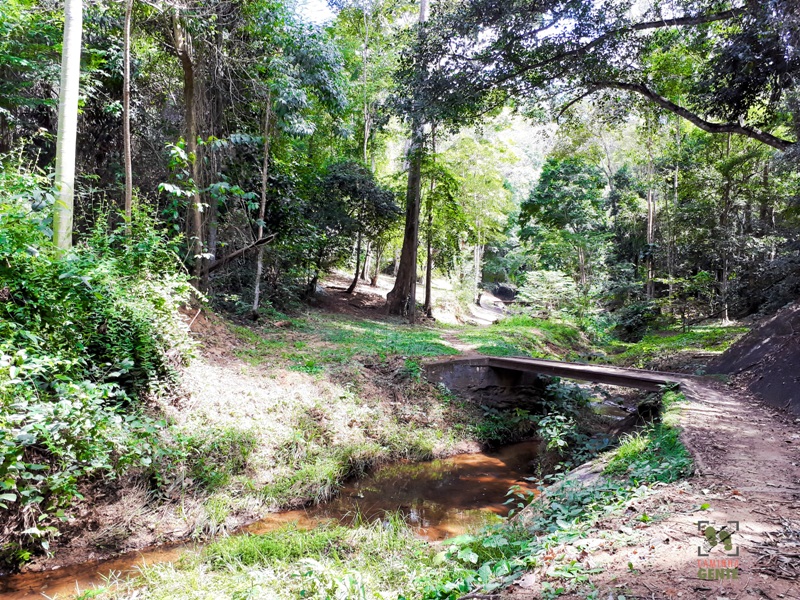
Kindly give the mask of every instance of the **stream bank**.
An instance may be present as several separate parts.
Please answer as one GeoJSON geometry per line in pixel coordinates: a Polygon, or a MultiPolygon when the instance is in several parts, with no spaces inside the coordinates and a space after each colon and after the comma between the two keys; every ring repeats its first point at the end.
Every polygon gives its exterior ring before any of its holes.
{"type": "MultiPolygon", "coordinates": [[[[468,454],[419,463],[403,462],[383,465],[366,477],[346,483],[337,496],[330,501],[303,509],[272,514],[243,528],[236,535],[259,535],[291,526],[310,530],[328,523],[355,528],[359,523],[386,522],[391,519],[400,519],[414,536],[429,541],[439,541],[486,525],[507,514],[506,494],[513,485],[532,492],[528,478],[533,476],[537,457],[542,453],[542,442],[530,441],[507,446],[492,452],[468,454]]],[[[182,554],[201,551],[202,545],[178,544],[142,550],[107,561],[95,561],[40,573],[28,573],[0,578],[0,597],[9,600],[40,598],[43,594],[65,598],[79,590],[87,590],[103,585],[111,578],[135,575],[142,566],[177,561],[182,554]]]]}

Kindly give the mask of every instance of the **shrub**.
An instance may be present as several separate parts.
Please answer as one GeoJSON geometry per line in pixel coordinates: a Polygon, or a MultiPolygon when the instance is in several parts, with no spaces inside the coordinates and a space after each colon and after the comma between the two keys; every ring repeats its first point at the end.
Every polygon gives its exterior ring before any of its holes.
{"type": "Polygon", "coordinates": [[[562,311],[571,311],[579,300],[579,291],[575,283],[570,277],[559,271],[547,271],[541,270],[527,273],[526,283],[519,289],[518,300],[526,304],[531,310],[540,312],[545,316],[562,311]]]}
{"type": "Polygon", "coordinates": [[[642,339],[651,325],[655,323],[660,314],[660,310],[656,304],[652,302],[643,301],[631,303],[619,310],[615,313],[616,324],[614,328],[614,332],[621,340],[629,342],[637,342],[642,339]]]}
{"type": "Polygon", "coordinates": [[[147,465],[159,424],[145,417],[139,399],[173,383],[177,367],[188,357],[191,347],[185,326],[176,313],[180,304],[188,301],[191,289],[186,275],[177,271],[175,257],[161,232],[145,214],[137,214],[131,237],[122,229],[100,229],[72,251],[62,252],[50,242],[49,216],[33,208],[47,205],[48,193],[24,194],[25,186],[5,172],[0,179],[0,518],[6,525],[0,533],[0,562],[24,560],[37,541],[47,548],[46,540],[66,507],[78,496],[79,483],[92,475],[115,476],[133,465],[147,465]]]}

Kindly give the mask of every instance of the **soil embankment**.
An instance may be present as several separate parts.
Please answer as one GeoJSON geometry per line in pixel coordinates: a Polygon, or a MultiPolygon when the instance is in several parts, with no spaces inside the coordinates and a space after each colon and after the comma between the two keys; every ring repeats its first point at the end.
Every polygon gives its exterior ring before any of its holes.
{"type": "Polygon", "coordinates": [[[785,308],[753,330],[717,359],[711,362],[707,372],[733,376],[739,385],[758,395],[772,405],[800,415],[800,342],[800,303],[795,303],[785,308]]]}

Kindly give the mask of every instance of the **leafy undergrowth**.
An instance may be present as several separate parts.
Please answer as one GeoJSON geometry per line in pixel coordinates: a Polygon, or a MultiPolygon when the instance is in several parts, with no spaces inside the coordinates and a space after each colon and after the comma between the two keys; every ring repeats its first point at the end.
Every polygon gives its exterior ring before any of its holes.
{"type": "Polygon", "coordinates": [[[613,356],[608,357],[613,364],[642,368],[664,368],[664,362],[677,357],[684,353],[701,352],[719,354],[725,351],[748,331],[747,327],[735,325],[726,326],[718,325],[716,326],[697,326],[686,332],[675,330],[650,333],[637,343],[628,343],[617,341],[610,344],[609,351],[613,356]]]}
{"type": "MultiPolygon", "coordinates": [[[[548,477],[541,496],[510,491],[510,502],[521,512],[515,517],[434,547],[414,537],[400,520],[389,516],[383,522],[363,523],[351,528],[324,526],[308,531],[289,526],[266,534],[237,536],[218,541],[203,550],[185,555],[180,562],[146,567],[137,579],[116,582],[91,597],[126,598],[132,594],[151,599],[213,596],[216,591],[225,589],[227,597],[405,599],[453,600],[469,595],[479,598],[513,582],[532,570],[539,571],[542,597],[554,597],[578,587],[591,588],[592,569],[581,559],[582,540],[602,534],[602,520],[624,512],[631,504],[649,496],[653,485],[675,481],[691,472],[691,462],[676,437],[675,418],[683,395],[668,391],[664,395],[665,412],[661,422],[630,438],[600,458],[606,462],[606,477],[589,484],[566,475],[548,477]]],[[[637,515],[641,522],[652,519],[647,515],[637,515]]],[[[575,448],[580,456],[585,448],[575,448]]]]}
{"type": "Polygon", "coordinates": [[[155,396],[173,386],[192,346],[177,309],[192,296],[187,276],[177,270],[173,249],[146,214],[138,214],[130,238],[123,227],[111,232],[100,226],[85,242],[66,253],[52,245],[46,213],[32,210],[30,202],[47,196],[46,181],[29,182],[21,189],[8,189],[9,179],[0,180],[0,523],[0,565],[24,563],[35,552],[44,552],[74,503],[81,495],[81,486],[90,479],[114,479],[129,471],[146,472],[159,450],[159,435],[165,423],[149,416],[142,398],[155,396]]]}
{"type": "Polygon", "coordinates": [[[568,323],[557,320],[549,320],[517,315],[505,318],[488,327],[464,327],[456,330],[456,336],[464,342],[474,345],[477,352],[494,356],[523,356],[539,358],[577,358],[586,353],[591,345],[578,328],[568,323]]]}

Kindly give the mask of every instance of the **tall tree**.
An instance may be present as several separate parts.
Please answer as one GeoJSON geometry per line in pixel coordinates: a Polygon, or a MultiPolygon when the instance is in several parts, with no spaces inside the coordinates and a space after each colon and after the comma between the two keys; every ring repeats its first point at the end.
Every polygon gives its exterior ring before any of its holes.
{"type": "Polygon", "coordinates": [[[272,94],[270,89],[266,97],[263,133],[263,157],[261,179],[261,192],[259,205],[258,218],[256,224],[257,228],[256,243],[260,243],[257,251],[256,270],[254,282],[254,288],[252,310],[252,316],[257,318],[260,301],[261,281],[263,270],[264,246],[262,242],[264,237],[267,199],[268,191],[271,138],[271,132],[273,117],[272,94]]]}
{"type": "Polygon", "coordinates": [[[188,204],[187,234],[195,279],[199,286],[203,268],[203,244],[204,232],[202,216],[203,205],[200,193],[201,181],[200,164],[198,154],[198,133],[197,124],[195,51],[192,36],[184,21],[184,15],[176,7],[171,13],[173,43],[175,51],[180,61],[183,74],[183,85],[184,123],[186,139],[186,150],[191,170],[192,184],[192,196],[188,204]]]}
{"type": "Polygon", "coordinates": [[[123,155],[125,184],[124,193],[124,210],[126,218],[129,224],[132,217],[132,166],[131,143],[130,114],[131,55],[131,28],[133,0],[124,0],[125,6],[123,33],[124,38],[123,43],[123,155]]]}
{"type": "Polygon", "coordinates": [[[82,0],[65,0],[65,11],[58,117],[55,182],[58,194],[55,205],[53,224],[54,241],[58,247],[66,249],[71,248],[74,208],[74,191],[80,71],[82,32],[82,0]]]}
{"type": "Polygon", "coordinates": [[[606,213],[604,196],[605,179],[600,169],[583,157],[578,156],[563,159],[549,158],[545,165],[539,183],[521,207],[520,222],[522,226],[522,239],[532,241],[542,255],[549,256],[554,265],[568,267],[584,295],[588,291],[595,262],[594,255],[605,236],[606,213]]]}
{"type": "MultiPolygon", "coordinates": [[[[408,155],[408,179],[406,197],[406,216],[403,243],[398,270],[394,287],[387,295],[387,312],[391,314],[407,316],[410,322],[414,322],[416,315],[417,258],[419,235],[419,220],[421,200],[422,168],[425,140],[425,130],[420,107],[412,112],[412,137],[408,155]]],[[[428,0],[420,0],[419,27],[423,26],[427,19],[428,0]]],[[[423,101],[421,96],[417,96],[417,102],[423,101]]]]}

